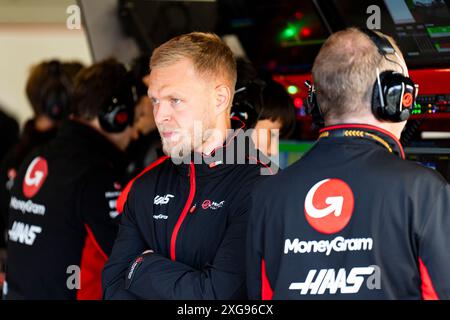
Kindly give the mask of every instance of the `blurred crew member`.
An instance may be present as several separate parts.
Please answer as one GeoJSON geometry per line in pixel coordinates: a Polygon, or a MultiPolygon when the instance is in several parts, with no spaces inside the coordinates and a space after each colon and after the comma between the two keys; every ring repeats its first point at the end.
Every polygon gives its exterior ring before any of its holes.
{"type": "Polygon", "coordinates": [[[351,28],[332,35],[324,44],[315,60],[312,71],[315,87],[311,88],[309,102],[314,114],[323,116],[325,125],[314,147],[298,161],[276,176],[263,181],[252,197],[252,206],[249,227],[247,268],[249,296],[256,299],[450,299],[450,185],[435,171],[405,160],[399,138],[409,116],[417,93],[417,87],[408,76],[407,67],[400,51],[393,39],[377,32],[351,28]]]}
{"type": "Polygon", "coordinates": [[[244,134],[241,129],[231,133],[230,109],[236,80],[236,64],[231,51],[221,39],[214,34],[200,33],[192,33],[173,38],[156,49],[152,54],[148,93],[152,100],[155,120],[162,139],[163,149],[167,155],[152,164],[133,182],[128,185],[118,200],[118,210],[123,211],[118,237],[103,274],[104,298],[109,299],[241,299],[246,297],[245,278],[245,247],[248,195],[254,184],[265,172],[263,167],[250,160],[251,155],[257,153],[251,143],[238,144],[244,134]],[[236,162],[241,155],[242,163],[236,162]]]}
{"type": "Polygon", "coordinates": [[[11,193],[8,236],[9,236],[5,292],[6,299],[101,299],[101,271],[111,251],[118,227],[116,220],[118,214],[115,208],[116,200],[121,190],[122,180],[125,170],[124,152],[132,138],[136,137],[135,129],[131,126],[134,120],[134,100],[132,82],[124,66],[112,60],[107,60],[82,70],[75,79],[74,98],[71,120],[64,123],[53,140],[30,154],[19,168],[11,193]]]}

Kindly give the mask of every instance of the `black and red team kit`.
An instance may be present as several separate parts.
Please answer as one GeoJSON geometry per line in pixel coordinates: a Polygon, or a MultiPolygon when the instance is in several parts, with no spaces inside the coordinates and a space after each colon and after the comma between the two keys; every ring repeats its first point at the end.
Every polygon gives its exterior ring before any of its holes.
{"type": "Polygon", "coordinates": [[[54,140],[31,154],[20,167],[11,192],[9,216],[6,280],[4,292],[6,299],[102,299],[101,279],[101,272],[112,248],[118,229],[116,202],[121,190],[121,178],[126,169],[123,154],[110,142],[94,129],[74,121],[69,121],[62,126],[54,140]]]}
{"type": "Polygon", "coordinates": [[[109,299],[243,299],[247,298],[245,278],[245,246],[248,217],[249,194],[255,184],[263,177],[262,173],[270,173],[270,169],[253,159],[251,150],[255,151],[253,146],[246,148],[237,148],[243,131],[239,129],[236,134],[227,138],[223,146],[215,150],[210,157],[206,157],[199,163],[189,158],[188,163],[175,164],[171,158],[161,158],[127,186],[118,201],[118,211],[123,210],[118,236],[103,273],[104,298],[109,299]],[[242,155],[243,162],[237,162],[242,155]]]}
{"type": "Polygon", "coordinates": [[[262,181],[252,197],[252,206],[249,220],[247,269],[249,297],[253,299],[450,299],[450,188],[446,181],[435,171],[415,163],[403,160],[403,150],[397,139],[387,132],[375,127],[363,125],[338,125],[323,129],[317,142],[302,159],[277,175],[262,181]]]}

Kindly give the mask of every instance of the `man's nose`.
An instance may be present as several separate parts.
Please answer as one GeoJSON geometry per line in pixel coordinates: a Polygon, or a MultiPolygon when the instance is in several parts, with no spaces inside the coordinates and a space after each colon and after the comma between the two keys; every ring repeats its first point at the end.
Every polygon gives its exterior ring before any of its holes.
{"type": "Polygon", "coordinates": [[[161,124],[166,122],[170,120],[171,116],[171,108],[168,104],[162,103],[161,103],[156,106],[153,107],[154,117],[157,124],[161,124]]]}

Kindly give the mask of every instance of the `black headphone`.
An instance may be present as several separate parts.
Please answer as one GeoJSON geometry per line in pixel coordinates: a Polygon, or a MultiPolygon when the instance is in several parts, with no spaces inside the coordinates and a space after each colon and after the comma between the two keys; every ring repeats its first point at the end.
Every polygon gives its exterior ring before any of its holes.
{"type": "Polygon", "coordinates": [[[70,82],[62,68],[61,63],[57,60],[53,60],[48,63],[48,73],[50,77],[48,84],[41,90],[41,104],[43,113],[54,120],[60,120],[68,116],[70,111],[71,95],[71,86],[70,82]]]}
{"type": "Polygon", "coordinates": [[[254,128],[260,117],[263,106],[263,91],[266,85],[266,82],[258,78],[256,78],[240,88],[236,90],[233,100],[230,116],[231,118],[236,117],[244,123],[246,129],[254,128]],[[255,103],[255,99],[259,99],[259,106],[255,103]]]}
{"type": "MultiPolygon", "coordinates": [[[[409,78],[398,72],[390,70],[379,73],[378,68],[376,74],[377,78],[373,86],[372,98],[371,103],[373,113],[378,119],[393,122],[401,122],[407,120],[411,114],[411,110],[415,103],[418,91],[418,86],[409,78]]],[[[400,63],[388,58],[388,54],[394,54],[398,56],[395,49],[387,38],[378,34],[370,29],[360,29],[360,31],[367,35],[376,46],[380,55],[389,61],[398,64],[403,68],[400,63]]],[[[315,88],[308,82],[304,83],[308,87],[307,112],[312,115],[314,121],[317,126],[323,127],[324,121],[317,100],[315,88]]]]}
{"type": "Polygon", "coordinates": [[[134,112],[137,99],[136,89],[133,83],[131,75],[129,74],[123,84],[119,87],[117,92],[111,97],[106,100],[98,116],[101,127],[106,131],[110,133],[118,133],[123,131],[134,123],[134,112]]]}

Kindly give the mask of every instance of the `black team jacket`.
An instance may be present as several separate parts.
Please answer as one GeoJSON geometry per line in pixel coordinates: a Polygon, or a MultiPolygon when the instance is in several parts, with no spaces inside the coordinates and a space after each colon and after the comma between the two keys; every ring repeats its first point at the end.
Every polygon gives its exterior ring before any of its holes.
{"type": "Polygon", "coordinates": [[[113,245],[118,229],[116,202],[121,191],[122,179],[125,169],[122,152],[93,128],[74,121],[69,121],[63,125],[54,139],[31,154],[20,167],[11,192],[9,215],[6,281],[6,299],[102,299],[101,272],[113,245]]]}
{"type": "Polygon", "coordinates": [[[241,144],[244,133],[239,129],[235,134],[227,138],[224,145],[198,163],[194,161],[199,154],[195,153],[193,159],[189,159],[187,163],[175,164],[171,158],[163,157],[151,165],[135,180],[126,187],[118,202],[118,210],[123,212],[118,236],[110,258],[104,270],[103,277],[104,298],[110,299],[246,299],[245,266],[245,245],[248,216],[248,201],[250,192],[257,181],[278,170],[265,166],[255,160],[260,158],[251,142],[244,149],[241,144]],[[154,253],[143,253],[150,249],[154,253]],[[227,158],[232,162],[223,160],[227,158]]]}
{"type": "Polygon", "coordinates": [[[450,186],[437,172],[415,163],[403,160],[404,155],[400,144],[396,138],[387,132],[371,126],[359,125],[342,125],[324,128],[319,140],[303,158],[279,174],[263,181],[253,195],[249,226],[247,270],[249,295],[253,299],[450,299],[450,186]]]}

